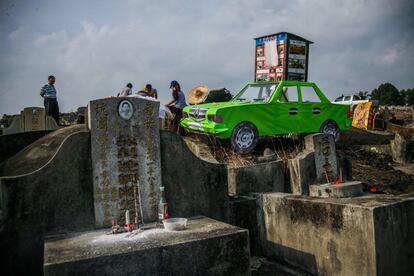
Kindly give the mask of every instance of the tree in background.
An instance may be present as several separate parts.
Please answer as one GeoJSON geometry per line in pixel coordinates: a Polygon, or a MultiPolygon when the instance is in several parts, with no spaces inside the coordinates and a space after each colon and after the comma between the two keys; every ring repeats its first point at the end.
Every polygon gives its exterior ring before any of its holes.
{"type": "Polygon", "coordinates": [[[370,96],[369,91],[366,91],[362,92],[364,91],[359,91],[357,95],[358,95],[361,100],[364,100],[369,98],[370,96]]]}
{"type": "Polygon", "coordinates": [[[383,84],[382,84],[377,88],[372,91],[371,95],[371,99],[374,100],[379,100],[381,105],[403,105],[404,103],[404,99],[402,95],[396,87],[390,83],[385,83],[383,84]]]}
{"type": "Polygon", "coordinates": [[[414,105],[414,88],[410,88],[412,89],[402,90],[400,92],[403,98],[405,104],[408,105],[414,105]]]}

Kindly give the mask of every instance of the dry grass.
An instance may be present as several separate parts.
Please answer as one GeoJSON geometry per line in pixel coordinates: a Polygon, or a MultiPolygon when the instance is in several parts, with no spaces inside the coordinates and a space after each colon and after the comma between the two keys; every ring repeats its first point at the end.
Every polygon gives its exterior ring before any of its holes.
{"type": "Polygon", "coordinates": [[[234,151],[228,143],[212,137],[207,136],[207,138],[201,139],[197,136],[193,137],[199,141],[208,144],[211,153],[218,162],[226,164],[233,167],[238,167],[251,165],[257,163],[259,157],[263,156],[264,151],[267,147],[276,155],[275,159],[283,160],[284,162],[296,156],[299,152],[303,150],[303,143],[301,137],[277,137],[272,139],[260,140],[260,141],[256,149],[252,152],[248,154],[240,154],[234,151]]]}
{"type": "Polygon", "coordinates": [[[254,157],[250,154],[242,155],[237,153],[230,148],[228,144],[221,141],[213,137],[208,137],[208,144],[212,154],[218,162],[227,164],[230,166],[238,167],[242,166],[246,166],[250,165],[254,163],[254,157]]]}

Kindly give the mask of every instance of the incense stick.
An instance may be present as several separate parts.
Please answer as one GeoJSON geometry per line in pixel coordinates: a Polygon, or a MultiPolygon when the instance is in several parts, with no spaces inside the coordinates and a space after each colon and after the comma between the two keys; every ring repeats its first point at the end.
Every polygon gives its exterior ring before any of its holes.
{"type": "Polygon", "coordinates": [[[138,190],[138,194],[140,211],[141,218],[142,224],[143,225],[145,224],[144,221],[143,217],[142,204],[140,192],[140,189],[139,180],[137,184],[138,188],[137,186],[138,190]]]}

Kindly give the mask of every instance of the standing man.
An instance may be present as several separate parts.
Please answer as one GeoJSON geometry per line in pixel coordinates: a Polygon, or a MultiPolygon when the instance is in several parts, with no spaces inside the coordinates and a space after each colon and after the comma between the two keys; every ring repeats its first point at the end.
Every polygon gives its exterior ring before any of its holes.
{"type": "Polygon", "coordinates": [[[184,93],[181,90],[180,84],[175,80],[172,80],[170,86],[171,91],[172,89],[172,97],[171,101],[166,104],[165,107],[169,109],[174,116],[173,120],[171,121],[170,128],[171,131],[175,131],[179,130],[180,122],[182,118],[183,114],[183,108],[187,105],[186,102],[184,93]]]}
{"type": "Polygon", "coordinates": [[[51,74],[48,78],[48,84],[45,84],[41,89],[40,94],[44,99],[44,103],[46,114],[46,116],[52,116],[55,120],[58,125],[60,125],[59,120],[59,108],[56,96],[57,93],[54,85],[55,81],[55,77],[51,74]]]}
{"type": "Polygon", "coordinates": [[[120,91],[122,92],[119,92],[117,96],[120,97],[126,97],[132,94],[132,89],[133,85],[130,83],[129,83],[120,91]]]}

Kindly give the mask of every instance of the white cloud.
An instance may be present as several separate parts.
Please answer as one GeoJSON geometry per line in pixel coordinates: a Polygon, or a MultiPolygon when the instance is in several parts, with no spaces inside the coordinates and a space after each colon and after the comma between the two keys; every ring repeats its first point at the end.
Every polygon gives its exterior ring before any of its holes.
{"type": "Polygon", "coordinates": [[[286,31],[298,34],[315,42],[310,49],[310,80],[317,82],[331,98],[344,91],[371,90],[383,82],[389,81],[402,88],[414,86],[411,69],[414,59],[410,49],[414,39],[412,27],[405,29],[401,21],[411,15],[407,2],[345,0],[341,1],[247,1],[207,1],[203,3],[179,0],[171,0],[160,3],[153,1],[120,1],[117,6],[107,7],[100,2],[99,11],[106,11],[105,16],[100,16],[98,11],[90,16],[78,15],[82,7],[74,3],[71,10],[61,10],[57,7],[54,13],[71,14],[71,22],[55,28],[48,23],[30,22],[2,35],[9,37],[7,46],[0,55],[4,62],[1,66],[0,113],[16,113],[26,105],[43,105],[37,91],[49,74],[56,74],[61,111],[67,111],[86,104],[89,100],[114,94],[128,82],[133,82],[135,90],[149,81],[157,88],[164,102],[169,96],[168,84],[171,79],[179,79],[185,91],[198,84],[204,83],[212,87],[225,86],[234,91],[253,78],[254,62],[254,37],[275,32],[286,31]]]}
{"type": "Polygon", "coordinates": [[[381,63],[385,65],[395,65],[397,60],[398,60],[399,56],[399,53],[396,48],[386,49],[384,56],[380,59],[380,63],[381,63]]]}
{"type": "Polygon", "coordinates": [[[10,33],[8,37],[9,37],[9,39],[13,42],[19,39],[20,38],[22,38],[22,34],[23,34],[28,31],[28,27],[24,26],[22,26],[15,30],[10,33]]]}

